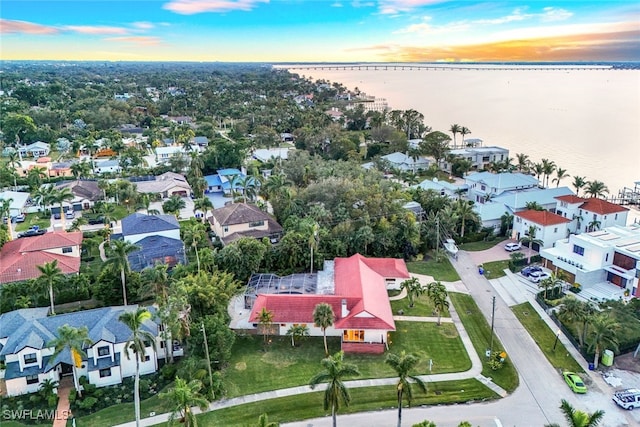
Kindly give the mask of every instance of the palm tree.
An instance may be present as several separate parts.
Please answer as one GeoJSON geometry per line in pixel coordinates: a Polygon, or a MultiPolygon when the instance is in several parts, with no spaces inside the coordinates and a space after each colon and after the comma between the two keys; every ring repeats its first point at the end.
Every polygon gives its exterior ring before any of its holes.
{"type": "Polygon", "coordinates": [[[470,221],[474,223],[478,223],[479,219],[478,214],[474,211],[473,207],[473,203],[462,199],[457,201],[455,208],[455,212],[459,221],[461,222],[461,226],[460,237],[464,237],[466,222],[470,221]]]}
{"type": "Polygon", "coordinates": [[[333,325],[335,319],[335,315],[331,306],[327,303],[321,303],[316,305],[313,312],[314,325],[321,328],[323,332],[324,341],[325,355],[328,356],[329,355],[326,337],[326,329],[333,325]]]}
{"type": "Polygon", "coordinates": [[[587,185],[587,182],[585,177],[577,176],[573,176],[573,180],[572,185],[575,188],[576,192],[576,196],[580,197],[579,196],[579,193],[582,188],[586,185],[587,185]]]}
{"type": "Polygon", "coordinates": [[[452,124],[449,131],[452,133],[454,141],[454,148],[458,147],[457,146],[456,140],[456,136],[461,130],[461,126],[457,124],[452,124]]]}
{"type": "Polygon", "coordinates": [[[198,249],[198,246],[202,239],[206,238],[206,236],[201,228],[201,224],[192,222],[187,225],[183,228],[183,238],[186,244],[189,244],[194,250],[196,256],[197,268],[198,274],[200,271],[200,261],[198,249]]]}
{"type": "Polygon", "coordinates": [[[533,244],[543,245],[543,241],[539,239],[536,239],[536,226],[530,225],[527,234],[526,234],[518,240],[529,247],[528,253],[527,264],[530,264],[533,249],[532,248],[533,244]]]}
{"type": "Polygon", "coordinates": [[[34,281],[38,287],[42,286],[48,289],[50,301],[50,314],[55,316],[54,307],[54,287],[63,281],[64,275],[58,265],[57,259],[50,262],[36,266],[40,272],[40,276],[34,281]]]}
{"type": "Polygon", "coordinates": [[[259,323],[261,327],[264,341],[265,349],[267,344],[271,326],[273,322],[274,316],[273,312],[263,307],[259,315],[259,323]]]}
{"type": "Polygon", "coordinates": [[[543,206],[541,205],[536,201],[530,201],[525,203],[525,206],[527,210],[532,210],[541,211],[545,210],[543,206]]]}
{"type": "Polygon", "coordinates": [[[333,427],[337,427],[337,412],[339,409],[341,400],[347,406],[349,406],[351,398],[348,390],[342,380],[346,377],[361,375],[359,371],[355,365],[349,364],[343,362],[344,353],[341,351],[334,355],[322,359],[321,364],[324,370],[315,375],[308,383],[313,390],[319,383],[328,382],[324,395],[323,406],[325,410],[331,409],[333,423],[333,427]]]}
{"type": "Polygon", "coordinates": [[[174,386],[166,392],[160,393],[160,398],[169,400],[172,410],[169,421],[172,426],[178,420],[186,427],[197,427],[197,419],[191,408],[195,406],[199,407],[202,411],[208,407],[209,402],[200,392],[202,385],[201,381],[194,379],[187,383],[183,378],[176,377],[174,386]]]}
{"type": "Polygon", "coordinates": [[[12,198],[0,199],[0,218],[6,218],[7,229],[8,231],[9,240],[13,239],[12,225],[11,212],[11,203],[14,201],[12,198]]]}
{"type": "Polygon", "coordinates": [[[74,200],[75,196],[68,187],[57,189],[52,195],[52,202],[59,204],[62,226],[63,230],[66,229],[66,225],[65,212],[62,204],[66,201],[74,200]]]}
{"type": "Polygon", "coordinates": [[[211,201],[208,197],[202,197],[194,200],[194,215],[197,210],[203,211],[202,223],[205,224],[206,220],[207,213],[209,210],[213,213],[214,207],[211,201]]]}
{"type": "Polygon", "coordinates": [[[48,177],[45,173],[43,168],[38,167],[34,167],[27,172],[27,182],[29,187],[31,191],[34,191],[41,186],[43,182],[43,178],[48,177]]]}
{"type": "Polygon", "coordinates": [[[422,286],[417,278],[414,277],[406,280],[401,283],[400,288],[406,290],[409,301],[409,307],[414,307],[414,299],[419,296],[423,294],[425,290],[422,286]]]}
{"type": "Polygon", "coordinates": [[[585,191],[585,195],[588,195],[592,197],[604,198],[609,191],[608,187],[604,183],[600,181],[595,180],[587,182],[585,191]]]}
{"type": "Polygon", "coordinates": [[[576,331],[581,349],[584,345],[584,341],[588,324],[594,312],[594,309],[590,303],[581,301],[576,298],[571,296],[568,296],[563,299],[563,305],[559,315],[565,322],[571,323],[576,325],[576,331]]]}
{"type": "Polygon", "coordinates": [[[552,184],[554,182],[556,183],[556,187],[559,187],[559,184],[561,180],[569,176],[567,173],[566,169],[563,169],[559,167],[556,170],[556,177],[552,180],[552,184]]]}
{"type": "Polygon", "coordinates": [[[397,426],[401,427],[403,398],[406,395],[408,406],[410,406],[413,395],[412,382],[415,382],[423,392],[427,392],[426,384],[418,377],[410,374],[411,370],[419,363],[419,358],[411,354],[407,354],[403,350],[400,355],[389,353],[385,361],[398,375],[399,379],[396,387],[398,406],[398,421],[397,426]]]}
{"type": "Polygon", "coordinates": [[[80,231],[80,227],[88,224],[88,220],[84,217],[78,217],[73,220],[71,225],[69,229],[69,231],[80,231]]]}
{"type": "Polygon", "coordinates": [[[548,278],[542,280],[538,285],[539,287],[544,289],[544,299],[547,300],[547,293],[549,289],[554,289],[557,287],[562,285],[563,281],[556,273],[552,273],[548,278]]]}
{"type": "Polygon", "coordinates": [[[296,340],[304,337],[309,336],[309,330],[306,324],[294,324],[287,330],[286,335],[291,337],[291,343],[292,347],[295,347],[296,340]]]}
{"type": "Polygon", "coordinates": [[[21,166],[20,157],[18,151],[12,151],[8,153],[6,165],[13,173],[14,185],[14,191],[17,191],[17,176],[16,169],[21,166]]]}
{"type": "Polygon", "coordinates": [[[468,128],[463,126],[460,130],[459,132],[462,136],[462,146],[464,146],[465,140],[465,136],[469,134],[471,134],[471,132],[468,128]]]}
{"type": "Polygon", "coordinates": [[[449,303],[447,299],[447,293],[445,285],[438,281],[427,284],[427,295],[428,297],[434,305],[434,308],[437,313],[438,317],[437,323],[439,327],[441,324],[441,315],[443,311],[449,308],[449,303]]]}
{"type": "Polygon", "coordinates": [[[314,249],[317,250],[319,243],[319,224],[315,222],[309,225],[308,230],[309,233],[308,242],[310,250],[310,259],[311,257],[310,266],[310,274],[312,274],[314,265],[313,263],[314,257],[313,258],[314,253],[314,249]]]}
{"type": "Polygon", "coordinates": [[[176,195],[172,195],[162,204],[162,208],[165,214],[174,214],[178,219],[180,212],[180,210],[185,208],[186,204],[184,200],[180,196],[176,195]]]}
{"type": "Polygon", "coordinates": [[[58,355],[65,349],[69,349],[72,356],[73,376],[74,386],[79,397],[82,395],[79,383],[78,375],[76,369],[82,366],[82,358],[87,356],[83,349],[90,346],[94,343],[89,337],[87,327],[75,328],[66,324],[58,328],[58,336],[46,345],[48,347],[54,347],[54,352],[50,360],[55,360],[58,355]]]}
{"type": "Polygon", "coordinates": [[[170,278],[168,274],[168,264],[157,264],[152,267],[148,267],[142,270],[141,275],[143,284],[142,285],[139,296],[142,298],[148,298],[154,296],[158,305],[162,305],[166,302],[168,294],[170,282],[170,278]]]}
{"type": "Polygon", "coordinates": [[[106,266],[110,266],[116,270],[119,270],[122,286],[124,306],[128,305],[126,283],[126,274],[130,269],[128,257],[129,254],[139,249],[138,246],[124,240],[113,240],[110,245],[111,251],[111,255],[105,263],[106,266]]]}
{"type": "Polygon", "coordinates": [[[508,237],[511,235],[511,231],[513,227],[513,223],[514,217],[510,212],[506,211],[505,211],[503,215],[500,217],[501,223],[501,230],[504,230],[504,235],[508,237]]]}
{"type": "Polygon", "coordinates": [[[590,232],[595,231],[600,229],[601,223],[600,221],[594,219],[594,220],[589,223],[588,226],[588,231],[590,232]]]}
{"type": "Polygon", "coordinates": [[[516,160],[518,165],[517,167],[519,172],[528,172],[529,170],[529,163],[530,165],[529,156],[527,155],[522,153],[518,153],[517,155],[516,153],[516,160]]]}
{"type": "MultiPolygon", "coordinates": [[[[533,171],[535,172],[537,180],[538,180],[540,184],[540,176],[544,174],[545,168],[544,170],[544,165],[541,163],[537,163],[533,164],[533,171]]],[[[539,185],[542,186],[542,184],[539,185]]]]}
{"type": "Polygon", "coordinates": [[[549,178],[552,173],[556,170],[556,166],[554,162],[549,160],[550,159],[542,159],[542,163],[543,173],[545,177],[545,187],[548,187],[549,178]]]}
{"type": "MultiPolygon", "coordinates": [[[[564,415],[568,423],[569,427],[595,427],[599,425],[605,413],[603,410],[598,410],[591,414],[575,409],[569,402],[564,399],[562,399],[560,408],[564,415]]],[[[544,427],[559,427],[559,424],[548,424],[544,427]]]]}
{"type": "Polygon", "coordinates": [[[601,352],[604,347],[609,346],[616,352],[618,349],[618,344],[617,333],[621,328],[620,324],[606,313],[601,313],[596,316],[591,318],[589,325],[592,327],[589,335],[590,339],[589,350],[594,350],[594,367],[597,368],[601,352]]]}
{"type": "Polygon", "coordinates": [[[124,351],[128,360],[132,351],[136,361],[136,367],[134,385],[134,402],[136,423],[136,427],[140,427],[140,398],[139,393],[140,371],[140,362],[145,360],[147,346],[151,346],[155,353],[155,336],[150,332],[143,329],[144,323],[152,318],[152,314],[147,309],[139,306],[135,311],[126,311],[119,316],[119,320],[127,326],[131,331],[131,335],[125,344],[124,351]]]}
{"type": "Polygon", "coordinates": [[[47,213],[47,208],[49,204],[53,202],[53,195],[55,192],[55,187],[51,185],[46,185],[38,188],[32,192],[34,200],[38,205],[42,206],[43,211],[47,213]]]}

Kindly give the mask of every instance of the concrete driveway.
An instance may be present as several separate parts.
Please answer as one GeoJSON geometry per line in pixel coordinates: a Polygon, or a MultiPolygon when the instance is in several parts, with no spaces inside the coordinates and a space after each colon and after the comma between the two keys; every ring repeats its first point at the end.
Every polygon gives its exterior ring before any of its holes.
{"type": "MultiPolygon", "coordinates": [[[[518,241],[512,239],[503,241],[491,248],[483,251],[468,251],[469,256],[477,266],[486,262],[504,260],[509,260],[511,252],[509,252],[504,249],[504,245],[508,243],[514,243],[518,241]]],[[[525,257],[529,257],[529,248],[524,247],[517,252],[523,253],[525,257]]],[[[532,250],[531,256],[537,255],[539,253],[532,250]]]]}

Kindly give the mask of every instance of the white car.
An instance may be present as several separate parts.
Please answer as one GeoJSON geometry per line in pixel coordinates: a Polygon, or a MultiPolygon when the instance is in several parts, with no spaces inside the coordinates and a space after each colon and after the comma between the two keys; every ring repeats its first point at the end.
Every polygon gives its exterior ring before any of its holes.
{"type": "Polygon", "coordinates": [[[530,274],[529,274],[528,278],[531,282],[536,283],[538,283],[550,277],[550,274],[546,272],[542,271],[535,271],[530,274]]]}
{"type": "Polygon", "coordinates": [[[516,251],[521,249],[521,243],[517,242],[513,243],[509,243],[505,244],[504,249],[509,252],[511,252],[516,251]]]}

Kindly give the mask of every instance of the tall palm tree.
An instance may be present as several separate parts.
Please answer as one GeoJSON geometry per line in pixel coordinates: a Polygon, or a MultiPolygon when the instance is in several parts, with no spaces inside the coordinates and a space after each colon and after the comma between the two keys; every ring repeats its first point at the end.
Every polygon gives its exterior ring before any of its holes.
{"type": "MultiPolygon", "coordinates": [[[[603,410],[598,410],[590,414],[576,409],[566,400],[562,399],[560,408],[564,415],[569,427],[595,427],[599,425],[605,413],[603,410]]],[[[548,424],[544,427],[559,427],[559,424],[548,424]]]]}
{"type": "Polygon", "coordinates": [[[54,186],[50,185],[47,185],[36,188],[32,193],[35,202],[41,206],[44,212],[47,212],[47,208],[53,201],[53,196],[56,190],[54,186]]]}
{"type": "Polygon", "coordinates": [[[128,305],[127,299],[126,278],[126,273],[130,271],[130,267],[128,257],[128,255],[138,249],[138,246],[124,240],[115,240],[110,243],[111,253],[108,259],[105,263],[105,266],[110,266],[116,270],[119,270],[122,286],[124,306],[128,305]]]}
{"type": "Polygon", "coordinates": [[[549,178],[552,173],[556,170],[556,164],[552,161],[548,159],[542,159],[543,175],[544,173],[545,179],[545,187],[547,187],[548,189],[549,178]]]}
{"type": "Polygon", "coordinates": [[[173,387],[166,392],[160,393],[160,398],[168,400],[172,411],[168,421],[173,425],[178,420],[186,427],[198,427],[197,419],[191,408],[196,406],[204,411],[208,406],[209,402],[200,392],[202,385],[201,381],[195,379],[188,382],[178,376],[173,387]]]}
{"type": "Polygon", "coordinates": [[[144,323],[152,318],[152,314],[147,309],[139,306],[135,311],[126,311],[119,316],[119,320],[127,326],[131,330],[131,334],[125,345],[124,349],[127,359],[130,359],[132,352],[135,358],[136,366],[134,385],[134,402],[136,423],[136,427],[140,427],[140,398],[139,393],[140,371],[140,362],[144,361],[146,355],[147,347],[151,346],[155,352],[155,336],[147,330],[143,329],[144,323]]]}
{"type": "Polygon", "coordinates": [[[510,237],[512,228],[513,228],[513,223],[514,217],[510,212],[506,211],[505,211],[503,215],[500,217],[501,223],[501,230],[504,230],[504,235],[508,237],[510,237]]]}
{"type": "Polygon", "coordinates": [[[595,180],[587,182],[585,191],[585,195],[592,196],[590,197],[604,198],[609,191],[608,187],[604,183],[600,181],[595,180]]]}
{"type": "Polygon", "coordinates": [[[533,249],[532,248],[533,244],[543,245],[543,241],[536,238],[536,226],[533,225],[529,226],[528,233],[521,237],[519,241],[529,246],[528,253],[527,264],[530,264],[533,249]]]}
{"type": "Polygon", "coordinates": [[[454,141],[454,148],[457,148],[456,136],[461,130],[461,126],[457,124],[452,124],[449,131],[452,133],[454,141]]]}
{"type": "Polygon", "coordinates": [[[590,303],[581,301],[574,297],[567,296],[563,300],[563,305],[559,315],[563,320],[576,325],[576,331],[580,347],[583,347],[587,328],[592,316],[593,316],[594,310],[590,303]]]}
{"type": "Polygon", "coordinates": [[[65,187],[66,188],[57,189],[52,195],[52,201],[59,204],[62,226],[63,230],[66,230],[66,225],[65,212],[62,204],[66,201],[72,201],[75,197],[69,188],[65,187]]]}
{"type": "Polygon", "coordinates": [[[308,238],[308,242],[310,250],[310,274],[314,273],[313,272],[314,262],[314,249],[317,251],[319,244],[319,224],[313,221],[309,226],[307,231],[309,235],[308,238]]]}
{"type": "Polygon", "coordinates": [[[157,264],[152,267],[148,267],[142,270],[141,274],[142,282],[142,286],[140,292],[140,297],[143,298],[155,297],[157,304],[162,305],[166,302],[168,294],[170,282],[170,278],[168,272],[168,264],[157,264]]]}
{"type": "Polygon", "coordinates": [[[462,138],[462,145],[464,148],[465,142],[465,136],[469,134],[471,134],[471,132],[468,128],[463,126],[460,130],[459,133],[461,134],[462,138]]]}
{"type": "Polygon", "coordinates": [[[323,406],[325,410],[331,409],[333,423],[333,427],[337,427],[337,412],[339,409],[341,400],[348,407],[351,400],[350,393],[343,382],[343,378],[361,375],[359,371],[355,365],[349,364],[343,362],[344,353],[341,351],[334,355],[322,359],[321,364],[324,370],[315,375],[308,383],[313,390],[319,383],[328,382],[323,401],[323,406]]]}
{"type": "Polygon", "coordinates": [[[555,289],[560,286],[565,282],[554,272],[547,278],[542,280],[538,285],[540,287],[544,289],[544,298],[547,299],[547,293],[549,289],[555,289]]]}
{"type": "Polygon", "coordinates": [[[200,242],[204,239],[206,239],[206,235],[201,228],[201,225],[198,223],[190,223],[183,228],[183,238],[184,242],[193,248],[196,256],[197,270],[199,274],[200,271],[200,259],[198,249],[200,242]]]}
{"type": "Polygon", "coordinates": [[[528,172],[529,170],[529,166],[530,162],[529,157],[528,155],[521,153],[517,153],[519,154],[516,154],[517,167],[519,172],[528,172]]]}
{"type": "Polygon", "coordinates": [[[470,221],[474,223],[479,223],[479,218],[478,214],[474,211],[473,206],[473,202],[461,199],[456,202],[455,208],[455,212],[457,215],[458,220],[461,224],[460,233],[460,237],[464,237],[466,222],[470,221]]]}
{"type": "Polygon", "coordinates": [[[402,407],[404,395],[405,396],[409,407],[413,396],[412,382],[416,383],[422,391],[426,393],[427,389],[426,385],[418,376],[414,376],[410,373],[415,366],[419,363],[419,358],[411,354],[407,354],[403,350],[399,356],[390,352],[384,362],[389,365],[397,373],[399,380],[396,386],[397,399],[398,403],[398,419],[397,426],[401,427],[402,421],[402,407]]]}
{"type": "Polygon", "coordinates": [[[553,178],[552,183],[554,182],[556,183],[556,187],[559,187],[559,184],[561,180],[569,176],[569,174],[567,174],[567,170],[559,167],[556,170],[556,176],[557,177],[553,178]]]}
{"type": "Polygon", "coordinates": [[[7,157],[6,166],[13,172],[14,186],[14,191],[17,191],[17,174],[16,169],[21,166],[20,157],[18,151],[10,151],[7,157]]]}
{"type": "Polygon", "coordinates": [[[601,226],[601,222],[598,220],[592,220],[588,225],[588,231],[590,232],[594,231],[599,230],[601,226]]]}
{"type": "Polygon", "coordinates": [[[573,180],[572,185],[575,188],[576,192],[576,196],[580,197],[579,196],[579,193],[581,189],[585,187],[587,185],[587,181],[585,177],[577,176],[573,176],[573,180]]]}
{"type": "Polygon", "coordinates": [[[50,301],[50,314],[55,316],[54,307],[54,287],[63,281],[64,275],[58,265],[57,259],[42,265],[37,265],[36,267],[40,272],[40,276],[35,281],[36,286],[40,287],[41,286],[48,289],[50,301]]]}
{"type": "Polygon", "coordinates": [[[34,167],[27,172],[27,182],[29,187],[31,191],[34,191],[42,185],[43,179],[47,177],[45,173],[43,168],[38,167],[34,167]]]}
{"type": "Polygon", "coordinates": [[[13,239],[12,225],[11,212],[11,203],[14,201],[12,198],[0,199],[0,218],[6,218],[6,223],[8,232],[9,240],[13,239]]]}
{"type": "Polygon", "coordinates": [[[545,172],[544,165],[541,163],[535,163],[532,168],[536,175],[536,177],[540,184],[540,186],[543,186],[543,181],[541,181],[541,177],[544,173],[545,172]]]}
{"type": "Polygon", "coordinates": [[[206,221],[207,211],[211,211],[213,215],[214,207],[212,201],[207,197],[202,197],[194,200],[194,215],[197,210],[203,211],[202,223],[205,224],[207,220],[206,221]]]}
{"type": "Polygon", "coordinates": [[[327,303],[321,303],[316,305],[313,312],[314,325],[321,328],[323,332],[325,355],[327,356],[329,355],[326,337],[326,329],[334,324],[335,316],[332,306],[327,303]]]}
{"type": "Polygon", "coordinates": [[[438,326],[441,325],[441,316],[443,311],[449,308],[449,303],[447,299],[447,293],[445,285],[438,281],[427,284],[427,295],[428,297],[434,305],[434,308],[437,313],[438,317],[438,321],[437,322],[438,326]]]}
{"type": "Polygon", "coordinates": [[[55,360],[60,353],[68,348],[72,356],[73,364],[73,374],[74,386],[79,397],[82,395],[79,385],[79,379],[76,369],[82,366],[82,358],[87,356],[83,348],[91,346],[94,342],[89,338],[87,326],[76,328],[66,324],[59,327],[57,331],[57,337],[45,345],[48,347],[54,347],[54,352],[50,360],[55,360]]]}
{"type": "Polygon", "coordinates": [[[601,313],[596,316],[591,318],[589,324],[591,328],[589,336],[590,340],[589,349],[594,351],[594,367],[597,368],[601,352],[605,347],[610,346],[614,351],[618,351],[618,343],[617,332],[621,329],[621,325],[613,318],[606,313],[601,313]]]}
{"type": "Polygon", "coordinates": [[[423,294],[425,290],[422,286],[417,278],[414,277],[406,280],[401,283],[400,288],[406,290],[409,301],[409,306],[412,307],[414,306],[414,299],[419,296],[423,294]]]}
{"type": "Polygon", "coordinates": [[[259,323],[262,329],[262,331],[265,348],[268,342],[268,338],[270,333],[270,329],[273,323],[274,313],[265,307],[264,306],[259,314],[259,323]]]}

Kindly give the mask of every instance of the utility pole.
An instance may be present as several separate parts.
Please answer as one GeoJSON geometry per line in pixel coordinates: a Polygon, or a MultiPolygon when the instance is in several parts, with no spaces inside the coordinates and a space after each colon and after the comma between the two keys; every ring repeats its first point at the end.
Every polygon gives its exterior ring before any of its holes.
{"type": "Polygon", "coordinates": [[[495,308],[496,298],[494,295],[492,298],[492,307],[491,328],[491,333],[490,346],[489,355],[487,356],[491,357],[492,352],[493,348],[494,325],[495,312],[495,308]]]}
{"type": "Polygon", "coordinates": [[[206,354],[207,365],[210,383],[211,399],[212,402],[214,400],[213,383],[210,358],[208,345],[204,323],[202,323],[201,326],[201,330],[203,334],[205,350],[206,354]]]}

